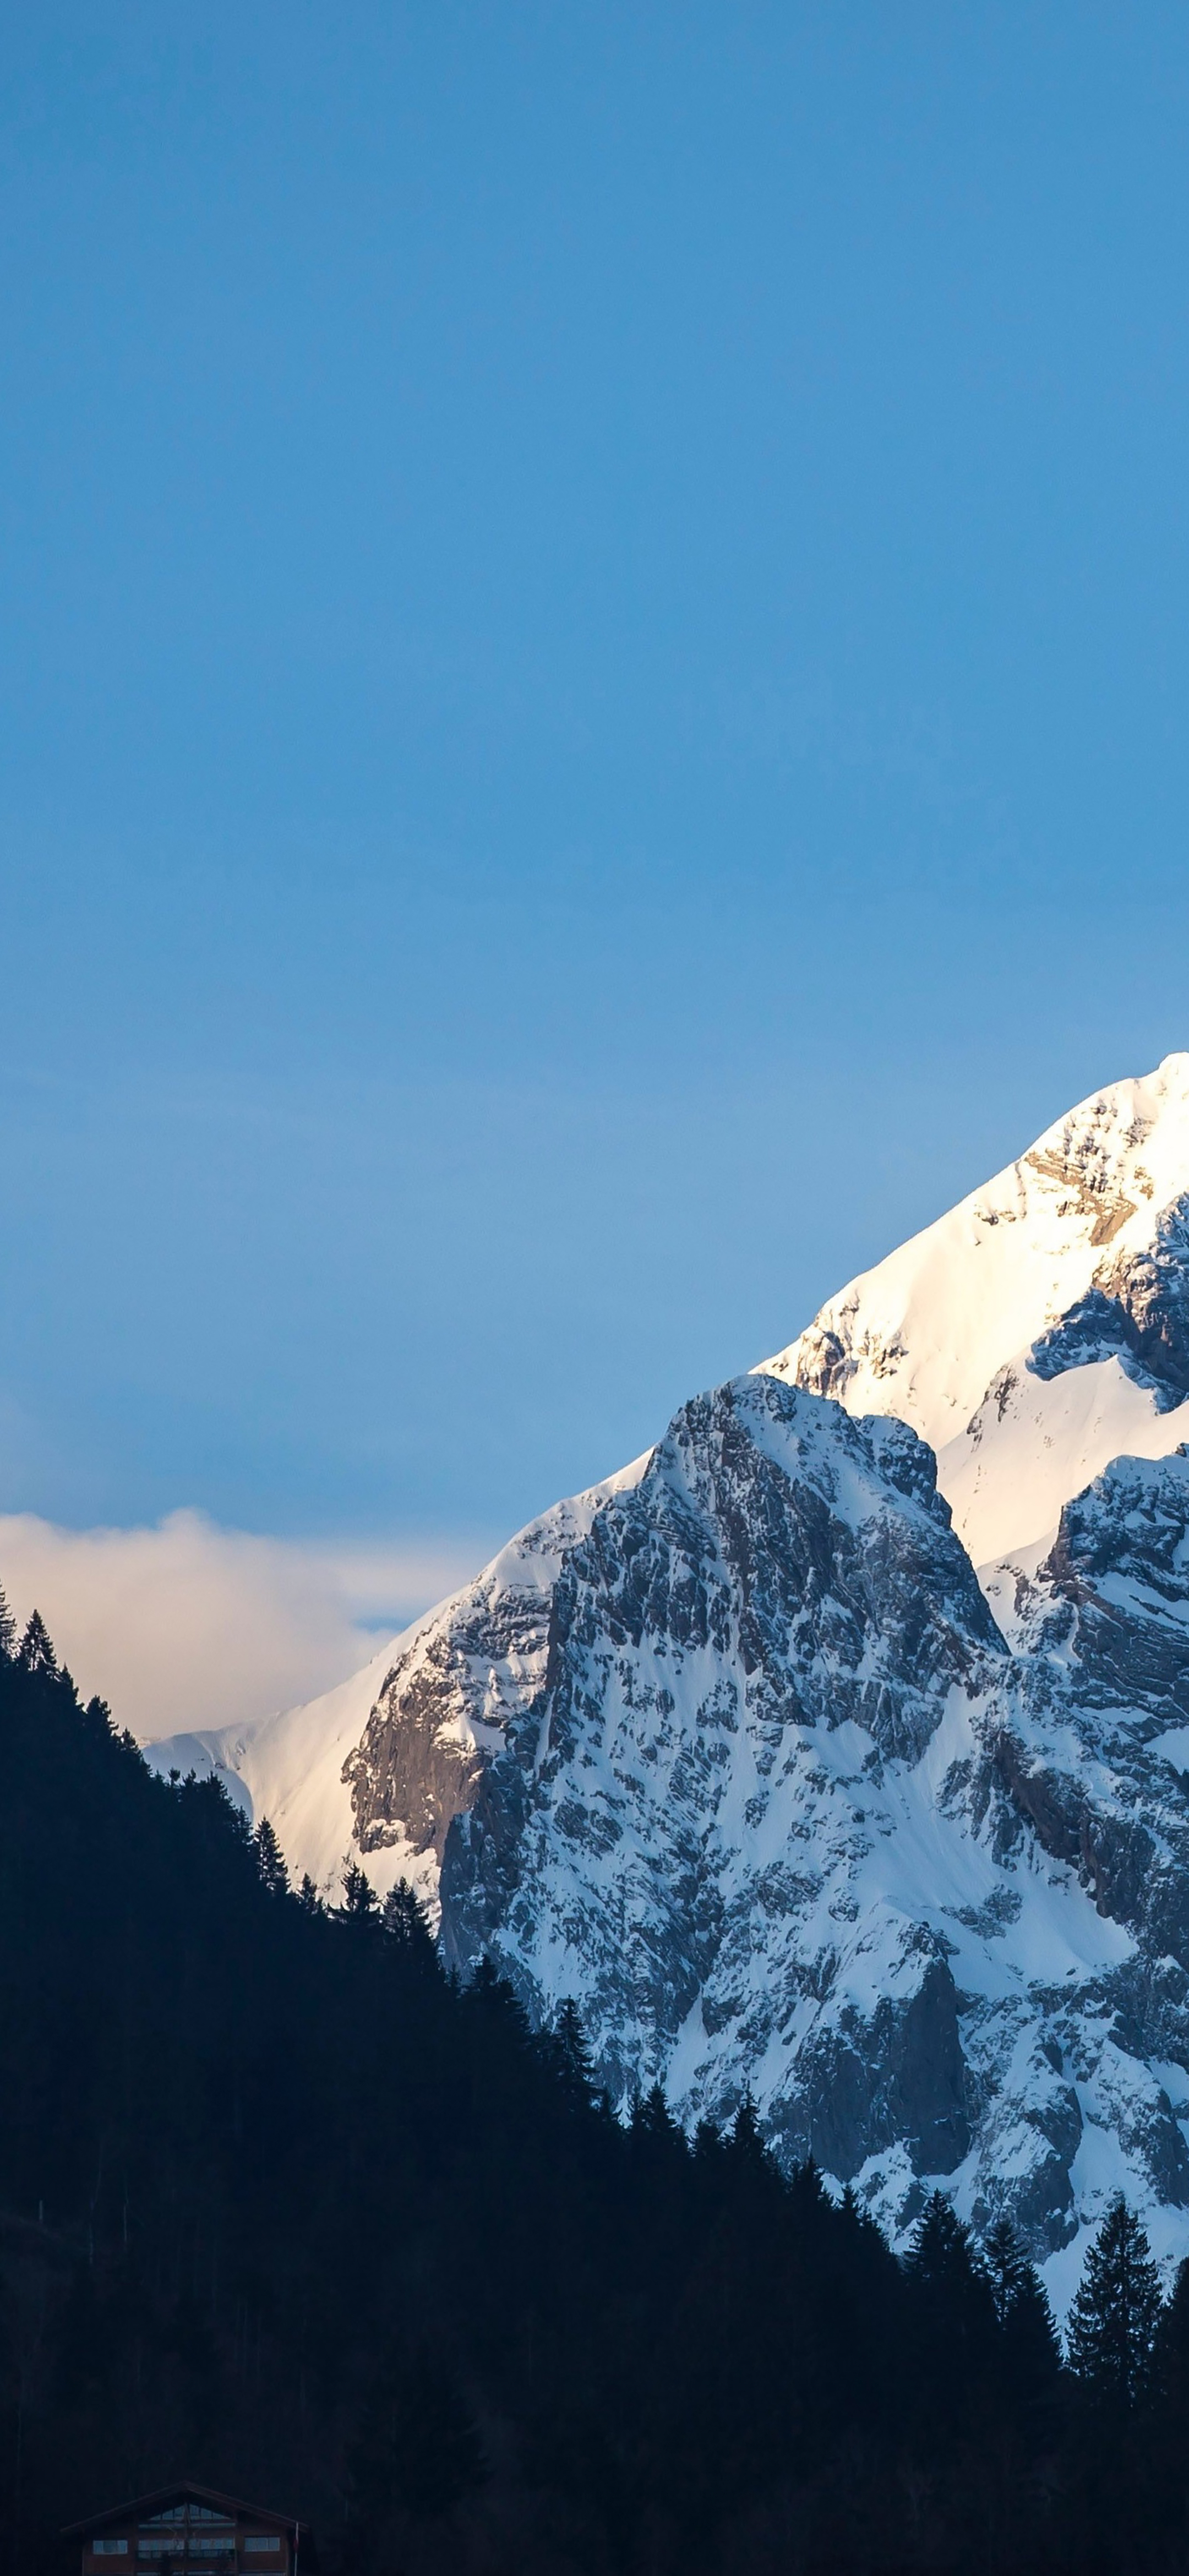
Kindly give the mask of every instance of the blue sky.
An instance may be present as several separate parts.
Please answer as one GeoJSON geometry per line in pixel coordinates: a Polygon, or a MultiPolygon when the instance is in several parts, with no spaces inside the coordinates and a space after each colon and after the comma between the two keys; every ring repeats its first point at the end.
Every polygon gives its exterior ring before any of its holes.
{"type": "Polygon", "coordinates": [[[1165,7],[563,4],[43,0],[6,16],[0,119],[4,404],[0,422],[0,1153],[0,1506],[76,1525],[146,1521],[181,1506],[281,1537],[496,1537],[640,1449],[684,1396],[789,1340],[823,1296],[1006,1159],[1074,1098],[1188,1041],[1189,19],[1165,7]]]}

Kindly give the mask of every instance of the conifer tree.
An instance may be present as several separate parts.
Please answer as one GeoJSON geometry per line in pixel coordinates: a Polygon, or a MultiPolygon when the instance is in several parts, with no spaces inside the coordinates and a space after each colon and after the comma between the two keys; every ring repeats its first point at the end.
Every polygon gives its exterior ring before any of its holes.
{"type": "Polygon", "coordinates": [[[58,1670],[56,1654],[40,1613],[35,1609],[30,1616],[18,1647],[16,1660],[23,1670],[31,1674],[56,1675],[58,1670]]]}
{"type": "Polygon", "coordinates": [[[673,2142],[680,2140],[681,2132],[669,2108],[663,2087],[658,2081],[650,2089],[646,2096],[637,2098],[633,2105],[630,2124],[632,2137],[673,2142]]]}
{"type": "Polygon", "coordinates": [[[344,1917],[355,1923],[377,1923],[379,1918],[376,1894],[362,1868],[352,1862],[345,1868],[342,1879],[343,1901],[341,1912],[344,1917]]]}
{"type": "Polygon", "coordinates": [[[1068,2357],[1074,2375],[1093,2398],[1131,2411],[1147,2393],[1162,2305],[1158,2273],[1144,2229],[1120,2192],[1112,2201],[1090,2249],[1068,2324],[1068,2357]]]}
{"type": "Polygon", "coordinates": [[[1009,2219],[1001,2217],[984,2240],[984,2257],[997,2321],[1003,2329],[1024,2294],[1029,2276],[1037,2277],[1009,2219]]]}
{"type": "Polygon", "coordinates": [[[2,1586],[0,1584],[0,1660],[10,1660],[15,1650],[16,1624],[2,1586]]]}
{"type": "Polygon", "coordinates": [[[985,2240],[985,2260],[1000,2338],[1000,2380],[1006,2395],[1016,2411],[1031,2409],[1054,2393],[1061,2367],[1060,2347],[1048,2297],[1035,2266],[1031,2262],[1006,2217],[998,2222],[985,2240]]]}
{"type": "Polygon", "coordinates": [[[737,2167],[750,2169],[758,2175],[768,2169],[770,2160],[760,2132],[755,2101],[750,2090],[746,2090],[739,2104],[730,2132],[730,2148],[737,2167]]]}
{"type": "Polygon", "coordinates": [[[436,1948],[424,1908],[415,1891],[406,1880],[400,1879],[388,1893],[381,1910],[383,1928],[395,1945],[411,1959],[420,1958],[427,1966],[436,1962],[436,1948]]]}
{"type": "Polygon", "coordinates": [[[948,2196],[938,2188],[926,2204],[904,2263],[913,2298],[914,2346],[919,2392],[935,2432],[955,2425],[977,2405],[995,2362],[995,2311],[987,2271],[976,2250],[970,2230],[959,2218],[948,2196]]]}
{"type": "Polygon", "coordinates": [[[561,2004],[550,2039],[549,2058],[573,2107],[586,2109],[595,2096],[595,2071],[578,2007],[569,1997],[561,2004]]]}
{"type": "Polygon", "coordinates": [[[253,1848],[261,1881],[270,1894],[281,1895],[288,1893],[289,1881],[287,1866],[275,1831],[267,1817],[262,1817],[253,1835],[253,1848]]]}
{"type": "Polygon", "coordinates": [[[821,2170],[815,2158],[811,2154],[794,2166],[788,2180],[789,2198],[800,2223],[808,2225],[818,2222],[831,2207],[821,2170]]]}
{"type": "Polygon", "coordinates": [[[980,2312],[985,2310],[989,2286],[986,2272],[977,2254],[969,2228],[959,2218],[949,2197],[938,2188],[930,2197],[918,2223],[905,2264],[910,2276],[924,2288],[942,2290],[962,2300],[976,2298],[980,2312]]]}

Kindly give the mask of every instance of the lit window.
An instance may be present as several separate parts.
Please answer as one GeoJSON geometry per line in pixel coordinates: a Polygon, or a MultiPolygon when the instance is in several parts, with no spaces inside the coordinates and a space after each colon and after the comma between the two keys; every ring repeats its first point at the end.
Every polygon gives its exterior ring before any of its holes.
{"type": "Polygon", "coordinates": [[[93,2555],[118,2555],[127,2554],[128,2544],[126,2538],[114,2538],[101,2537],[92,2539],[90,2545],[93,2555]]]}
{"type": "Polygon", "coordinates": [[[275,2554],[282,2546],[280,2535],[246,2535],[243,2544],[245,2552],[275,2554]]]}

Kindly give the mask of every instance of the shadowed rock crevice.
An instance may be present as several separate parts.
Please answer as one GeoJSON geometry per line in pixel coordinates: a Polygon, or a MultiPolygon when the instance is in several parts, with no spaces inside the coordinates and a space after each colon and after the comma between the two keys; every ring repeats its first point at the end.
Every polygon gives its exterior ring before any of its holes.
{"type": "Polygon", "coordinates": [[[1179,1405],[1189,1393],[1189,1193],[1162,1212],[1152,1245],[1102,1263],[1088,1292],[1034,1345],[1027,1364],[1035,1375],[1051,1380],[1072,1367],[1115,1354],[1151,1388],[1163,1410],[1179,1405]]]}

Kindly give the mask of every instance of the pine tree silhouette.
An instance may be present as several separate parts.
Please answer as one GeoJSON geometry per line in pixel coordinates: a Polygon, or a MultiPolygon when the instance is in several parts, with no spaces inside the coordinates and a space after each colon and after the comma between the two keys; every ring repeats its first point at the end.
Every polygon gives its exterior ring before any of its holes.
{"type": "Polygon", "coordinates": [[[1018,2415],[1043,2406],[1055,2393],[1061,2369],[1060,2346],[1048,2297],[1041,2280],[1008,2220],[1001,2218],[985,2240],[984,2255],[1000,2337],[999,2380],[1010,2410],[1018,2415]]]}
{"type": "Polygon", "coordinates": [[[770,2160],[759,2127],[756,2105],[750,2090],[746,2090],[740,2102],[730,2132],[729,2145],[737,2169],[751,2170],[758,2176],[768,2171],[770,2160]]]}
{"type": "Polygon", "coordinates": [[[376,1894],[363,1870],[356,1863],[348,1863],[342,1878],[343,1902],[340,1910],[343,1917],[355,1923],[378,1923],[379,1915],[376,1894]]]}
{"type": "Polygon", "coordinates": [[[0,1660],[9,1660],[15,1651],[16,1623],[6,1598],[2,1585],[0,1585],[0,1660]]]}
{"type": "Polygon", "coordinates": [[[424,1907],[407,1881],[401,1878],[388,1894],[380,1912],[385,1931],[400,1950],[411,1960],[419,1959],[424,1965],[430,1965],[436,1957],[436,1950],[424,1907]]]}
{"type": "Polygon", "coordinates": [[[1027,2276],[1032,2268],[1009,2220],[999,2219],[984,2241],[984,2254],[997,2320],[1002,2329],[1020,2299],[1027,2276]]]}
{"type": "Polygon", "coordinates": [[[566,2093],[575,2106],[584,2109],[592,2102],[595,2092],[595,2072],[578,2007],[572,1999],[566,1999],[560,2007],[551,2036],[549,2055],[566,2093]]]}
{"type": "Polygon", "coordinates": [[[666,2143],[679,2140],[681,2133],[668,2105],[663,2087],[659,2082],[654,2084],[646,2096],[637,2099],[633,2105],[631,2117],[631,2134],[638,2139],[662,2140],[666,2143]]]}
{"type": "Polygon", "coordinates": [[[1143,2228],[1120,2192],[1113,2200],[1088,2253],[1082,2279],[1070,2313],[1067,2356],[1074,2375],[1092,2396],[1128,2411],[1147,2393],[1162,2305],[1158,2272],[1143,2228]]]}
{"type": "Polygon", "coordinates": [[[16,1660],[22,1669],[28,1673],[55,1676],[58,1671],[57,1658],[47,1630],[39,1612],[35,1609],[31,1614],[17,1650],[16,1660]]]}
{"type": "Polygon", "coordinates": [[[973,2420],[982,2405],[986,2386],[995,2373],[996,2318],[990,2282],[969,2229],[958,2217],[948,2196],[937,2189],[927,2202],[904,2263],[912,2293],[913,2343],[919,2396],[924,2402],[923,2435],[927,2441],[973,2420]]]}
{"type": "Polygon", "coordinates": [[[253,1847],[262,1883],[271,1894],[280,1895],[287,1893],[289,1888],[288,1870],[276,1833],[267,1817],[262,1817],[253,1836],[253,1847]]]}
{"type": "Polygon", "coordinates": [[[924,2289],[942,2293],[948,2301],[976,2308],[979,2315],[985,2315],[991,2290],[987,2273],[976,2252],[971,2232],[957,2215],[948,2196],[939,2189],[933,2192],[919,2220],[906,2261],[907,2272],[924,2289]]]}

